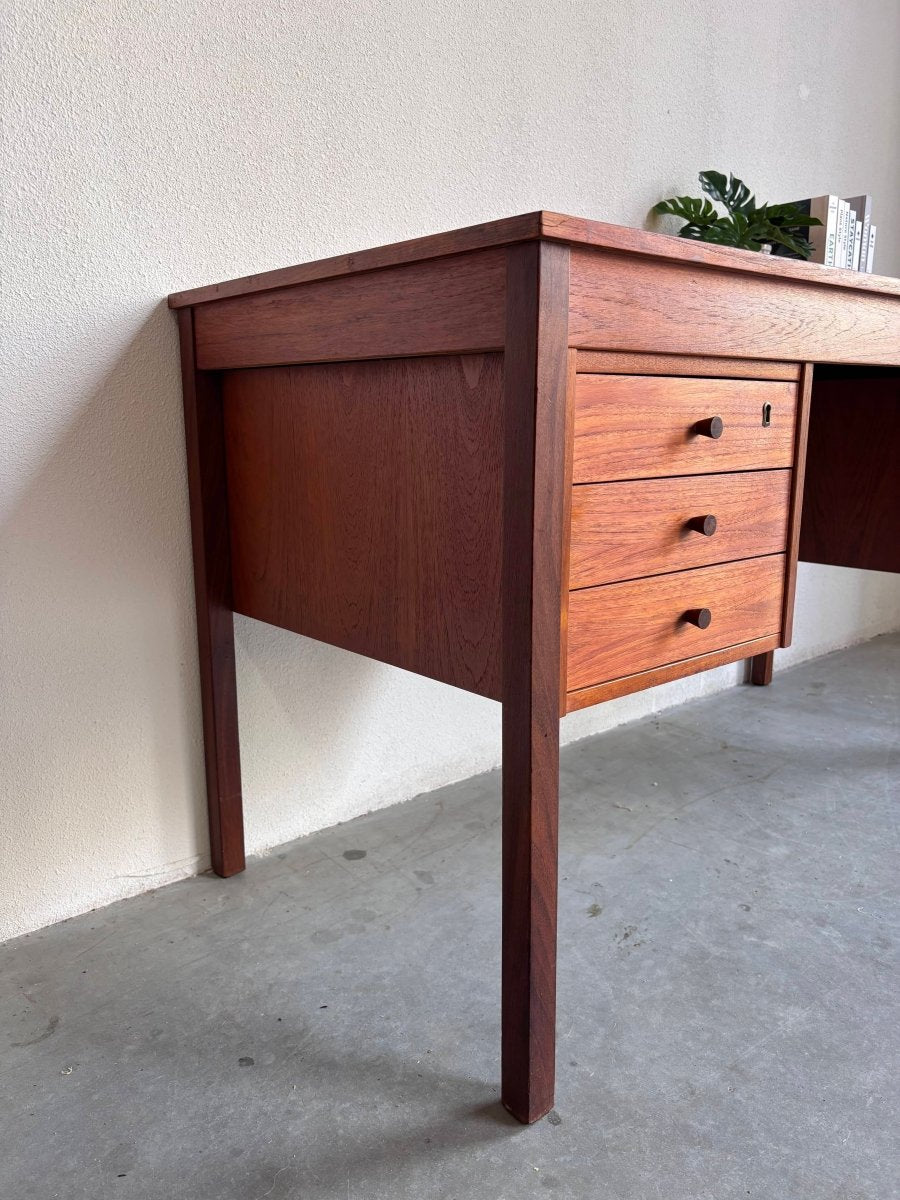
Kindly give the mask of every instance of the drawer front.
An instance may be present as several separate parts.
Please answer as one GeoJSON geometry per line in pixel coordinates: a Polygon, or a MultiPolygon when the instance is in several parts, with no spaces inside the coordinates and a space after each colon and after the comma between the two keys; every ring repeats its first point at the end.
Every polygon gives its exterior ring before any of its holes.
{"type": "Polygon", "coordinates": [[[791,478],[789,469],[582,485],[572,488],[569,588],[577,588],[759,556],[782,553],[786,550],[791,478]]]}
{"type": "Polygon", "coordinates": [[[684,377],[578,374],[575,389],[573,483],[581,483],[792,466],[798,385],[784,381],[684,377]],[[715,417],[721,418],[721,435],[710,436],[715,430],[702,425],[715,417]]]}
{"type": "Polygon", "coordinates": [[[567,648],[567,691],[580,689],[780,632],[785,558],[781,554],[592,588],[569,593],[567,648]],[[690,622],[686,614],[708,608],[712,619],[705,630],[690,622]]]}

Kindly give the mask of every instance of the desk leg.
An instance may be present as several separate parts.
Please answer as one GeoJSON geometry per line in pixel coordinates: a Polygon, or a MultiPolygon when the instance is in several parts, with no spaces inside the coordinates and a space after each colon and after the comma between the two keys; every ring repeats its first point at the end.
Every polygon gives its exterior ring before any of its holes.
{"type": "Polygon", "coordinates": [[[750,658],[750,679],[751,683],[758,686],[767,686],[772,683],[774,656],[774,651],[768,651],[750,658]]]}
{"type": "Polygon", "coordinates": [[[554,1103],[559,749],[560,610],[567,363],[568,248],[557,244],[526,243],[509,249],[507,285],[507,334],[504,371],[503,670],[503,756],[502,1103],[523,1123],[535,1122],[548,1112],[554,1103]]]}
{"type": "Polygon", "coordinates": [[[224,877],[245,869],[235,669],[224,428],[221,398],[216,375],[195,369],[193,319],[191,308],[178,310],[190,505],[211,857],[214,871],[224,877]]]}
{"type": "Polygon", "coordinates": [[[545,714],[549,719],[543,723],[537,713],[507,712],[505,706],[503,722],[503,917],[502,1018],[502,1102],[521,1122],[532,1123],[546,1114],[554,1103],[556,971],[558,777],[558,713],[545,714]]]}

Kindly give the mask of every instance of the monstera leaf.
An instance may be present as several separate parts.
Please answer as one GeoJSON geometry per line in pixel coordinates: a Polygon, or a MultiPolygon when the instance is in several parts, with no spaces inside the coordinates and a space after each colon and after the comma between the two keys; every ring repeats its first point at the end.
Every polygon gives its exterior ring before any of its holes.
{"type": "Polygon", "coordinates": [[[655,205],[652,211],[661,215],[673,215],[681,218],[695,226],[707,226],[714,223],[719,217],[718,211],[708,200],[685,196],[681,196],[662,201],[655,205]]]}
{"type": "Polygon", "coordinates": [[[726,176],[716,171],[703,171],[698,175],[703,191],[726,207],[730,213],[739,212],[749,214],[756,210],[755,198],[745,183],[732,175],[726,176]]]}
{"type": "MultiPolygon", "coordinates": [[[[803,258],[808,259],[812,253],[813,247],[810,241],[799,233],[790,228],[783,228],[772,223],[766,231],[764,240],[772,244],[781,245],[795,254],[803,258]]],[[[806,221],[805,224],[822,224],[815,218],[813,221],[806,221]]]]}
{"type": "Polygon", "coordinates": [[[821,221],[816,218],[810,218],[808,214],[792,203],[776,205],[767,205],[763,207],[767,218],[772,224],[785,227],[802,227],[814,225],[821,225],[821,221]]]}
{"type": "Polygon", "coordinates": [[[680,237],[757,251],[780,246],[799,257],[808,258],[813,250],[810,243],[801,232],[811,226],[821,225],[821,221],[808,215],[794,204],[758,205],[754,195],[742,180],[712,170],[700,172],[699,178],[703,192],[727,208],[727,215],[721,215],[711,200],[685,196],[672,197],[656,204],[651,211],[656,214],[676,216],[687,222],[678,233],[680,237]]]}

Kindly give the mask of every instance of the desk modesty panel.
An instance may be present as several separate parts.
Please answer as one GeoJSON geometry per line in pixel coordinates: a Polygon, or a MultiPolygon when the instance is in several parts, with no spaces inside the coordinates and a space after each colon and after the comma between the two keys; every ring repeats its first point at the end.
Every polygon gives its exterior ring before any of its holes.
{"type": "Polygon", "coordinates": [[[503,713],[502,1100],[520,1120],[535,1121],[552,1107],[554,1082],[559,717],[569,711],[731,661],[748,659],[753,683],[770,682],[774,649],[790,642],[798,551],[808,560],[900,571],[900,393],[900,281],[539,212],[174,294],[180,328],[212,860],[221,876],[244,869],[232,615],[235,611],[502,702],[503,713]]]}

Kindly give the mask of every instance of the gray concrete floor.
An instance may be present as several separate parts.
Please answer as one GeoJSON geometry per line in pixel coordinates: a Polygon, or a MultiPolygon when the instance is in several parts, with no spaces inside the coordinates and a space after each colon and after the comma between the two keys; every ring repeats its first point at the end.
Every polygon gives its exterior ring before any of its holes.
{"type": "Polygon", "coordinates": [[[0,1199],[339,1200],[541,1197],[690,1200],[888,1200],[899,1195],[896,1005],[897,807],[900,790],[900,636],[883,638],[778,675],[771,690],[739,689],[577,744],[562,754],[559,1071],[556,1111],[531,1130],[518,1125],[498,1107],[499,778],[486,775],[299,841],[229,882],[202,876],[57,926],[0,947],[0,1199]]]}

